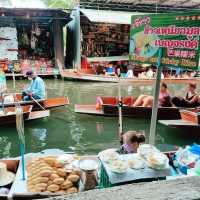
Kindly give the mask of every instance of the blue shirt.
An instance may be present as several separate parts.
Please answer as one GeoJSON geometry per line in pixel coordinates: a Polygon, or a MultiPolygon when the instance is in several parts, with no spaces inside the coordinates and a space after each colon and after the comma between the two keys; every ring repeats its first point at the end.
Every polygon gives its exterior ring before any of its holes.
{"type": "Polygon", "coordinates": [[[39,77],[36,77],[36,78],[32,80],[30,85],[29,86],[26,90],[26,91],[30,92],[34,95],[38,96],[39,98],[44,99],[46,97],[45,84],[43,80],[39,77]]]}

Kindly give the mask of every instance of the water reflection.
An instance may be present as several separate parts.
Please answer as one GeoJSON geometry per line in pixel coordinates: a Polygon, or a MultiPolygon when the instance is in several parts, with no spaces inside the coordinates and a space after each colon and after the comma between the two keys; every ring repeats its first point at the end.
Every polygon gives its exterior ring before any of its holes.
{"type": "Polygon", "coordinates": [[[3,137],[0,137],[0,148],[1,146],[0,151],[0,155],[2,155],[2,157],[9,157],[10,155],[11,145],[12,147],[11,143],[12,144],[9,140],[9,138],[5,136],[1,136],[3,137]]]}

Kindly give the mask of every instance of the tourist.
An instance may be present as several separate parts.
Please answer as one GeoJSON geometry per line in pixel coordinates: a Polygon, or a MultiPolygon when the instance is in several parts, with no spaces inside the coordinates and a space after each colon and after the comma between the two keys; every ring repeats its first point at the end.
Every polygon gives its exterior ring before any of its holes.
{"type": "Polygon", "coordinates": [[[150,67],[146,73],[146,77],[151,79],[152,78],[154,77],[154,73],[152,69],[150,67]]]}
{"type": "Polygon", "coordinates": [[[128,70],[126,76],[128,78],[134,78],[133,70],[131,65],[128,65],[128,70]]]}
{"type": "Polygon", "coordinates": [[[185,98],[178,96],[173,97],[172,100],[173,105],[177,107],[195,107],[200,106],[199,98],[197,93],[196,91],[196,87],[197,87],[196,83],[191,82],[191,83],[188,84],[187,93],[186,91],[186,96],[185,98]]]}
{"type": "Polygon", "coordinates": [[[118,152],[118,153],[123,154],[133,153],[137,153],[137,148],[138,150],[139,145],[145,142],[145,137],[144,133],[135,131],[129,131],[123,134],[121,139],[123,140],[121,141],[122,145],[119,151],[118,152]]]}
{"type": "MultiPolygon", "coordinates": [[[[169,92],[166,84],[165,83],[161,83],[159,98],[159,106],[164,107],[171,107],[171,103],[170,99],[171,100],[169,92]]],[[[152,107],[153,103],[153,96],[147,95],[140,95],[136,100],[134,104],[133,105],[134,107],[139,106],[148,107],[152,107]]]]}
{"type": "Polygon", "coordinates": [[[43,80],[32,71],[31,70],[26,72],[26,76],[31,82],[29,86],[28,84],[28,87],[24,90],[22,94],[23,98],[24,102],[25,101],[40,99],[44,99],[46,95],[45,86],[45,84],[43,80]]]}

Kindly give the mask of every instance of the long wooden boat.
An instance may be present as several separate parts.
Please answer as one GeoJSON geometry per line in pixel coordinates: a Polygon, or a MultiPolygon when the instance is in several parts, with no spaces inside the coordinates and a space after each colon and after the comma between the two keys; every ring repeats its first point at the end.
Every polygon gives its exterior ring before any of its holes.
{"type": "MultiPolygon", "coordinates": [[[[84,114],[97,115],[106,116],[117,117],[118,115],[118,99],[115,97],[97,97],[97,102],[96,104],[84,105],[75,105],[75,112],[77,113],[84,114]]],[[[141,107],[143,106],[133,107],[132,105],[134,102],[136,98],[132,97],[125,97],[121,99],[123,103],[122,112],[123,117],[140,118],[147,118],[145,119],[151,118],[152,108],[150,107],[141,107]]],[[[179,108],[173,107],[159,107],[158,110],[158,119],[179,119],[181,118],[179,110],[179,108]]]]}
{"type": "MultiPolygon", "coordinates": [[[[3,110],[5,111],[1,111],[0,116],[0,125],[2,125],[16,123],[16,108],[14,107],[7,107],[3,110]]],[[[30,105],[24,105],[26,106],[22,106],[23,114],[23,116],[24,120],[28,120],[29,118],[30,112],[31,114],[32,106],[30,105]]]]}
{"type": "MultiPolygon", "coordinates": [[[[136,83],[149,84],[154,82],[156,80],[153,78],[119,78],[115,76],[96,75],[96,74],[89,73],[85,73],[79,70],[78,71],[70,70],[64,70],[62,73],[63,78],[70,80],[78,81],[82,81],[99,82],[103,82],[118,83],[120,80],[120,83],[136,83]]],[[[195,82],[199,83],[200,82],[200,78],[167,78],[163,79],[164,82],[170,84],[179,84],[184,83],[195,82]]]]}
{"type": "MultiPolygon", "coordinates": [[[[38,100],[35,100],[45,109],[52,109],[58,107],[64,106],[69,104],[69,100],[68,97],[57,97],[55,98],[50,98],[38,100]]],[[[3,106],[5,107],[9,107],[17,105],[15,104],[17,103],[21,105],[31,105],[33,106],[32,110],[34,111],[37,110],[41,110],[41,107],[34,101],[23,101],[22,96],[22,95],[18,93],[16,94],[7,94],[7,96],[12,96],[13,101],[9,102],[4,102],[3,106]]],[[[0,107],[2,107],[2,105],[0,102],[0,107]]],[[[4,98],[6,97],[6,93],[4,96],[5,96],[4,98]]],[[[0,101],[1,102],[2,102],[1,98],[0,101]]]]}
{"type": "MultiPolygon", "coordinates": [[[[50,115],[49,110],[41,111],[32,111],[33,106],[31,105],[23,105],[21,107],[23,111],[23,117],[24,121],[28,121],[38,119],[44,118],[49,116],[50,115]]],[[[15,124],[16,122],[16,107],[10,106],[9,107],[5,107],[4,109],[0,111],[0,125],[15,124]]]]}

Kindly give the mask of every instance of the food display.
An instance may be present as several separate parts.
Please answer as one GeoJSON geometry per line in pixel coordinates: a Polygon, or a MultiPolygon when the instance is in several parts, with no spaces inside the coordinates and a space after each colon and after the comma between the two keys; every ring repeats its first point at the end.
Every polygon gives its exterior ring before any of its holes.
{"type": "Polygon", "coordinates": [[[160,152],[156,152],[152,153],[152,154],[148,156],[147,161],[148,166],[154,169],[164,169],[168,167],[169,166],[168,162],[169,164],[169,160],[167,156],[160,152]]]}
{"type": "Polygon", "coordinates": [[[128,167],[128,166],[127,162],[124,162],[120,160],[115,160],[117,161],[113,161],[110,165],[109,163],[109,166],[112,172],[119,173],[125,173],[127,171],[128,167]]]}
{"type": "Polygon", "coordinates": [[[143,144],[141,145],[140,145],[137,151],[138,151],[138,153],[142,158],[147,159],[148,156],[155,152],[160,152],[157,148],[152,145],[148,144],[143,144]]]}
{"type": "Polygon", "coordinates": [[[146,165],[145,160],[141,158],[138,154],[133,154],[129,160],[128,159],[128,164],[130,168],[135,169],[142,169],[146,167],[146,165]]]}
{"type": "Polygon", "coordinates": [[[27,182],[27,188],[28,192],[40,192],[61,193],[74,193],[78,192],[78,183],[80,179],[81,174],[80,170],[74,169],[69,170],[71,171],[66,171],[65,167],[63,163],[59,161],[58,157],[53,156],[50,156],[42,158],[37,158],[30,161],[27,166],[28,179],[27,182]]]}
{"type": "Polygon", "coordinates": [[[106,150],[105,150],[99,153],[99,156],[101,159],[102,160],[105,162],[110,163],[110,162],[118,160],[119,155],[116,151],[116,149],[108,149],[106,150]]]}

